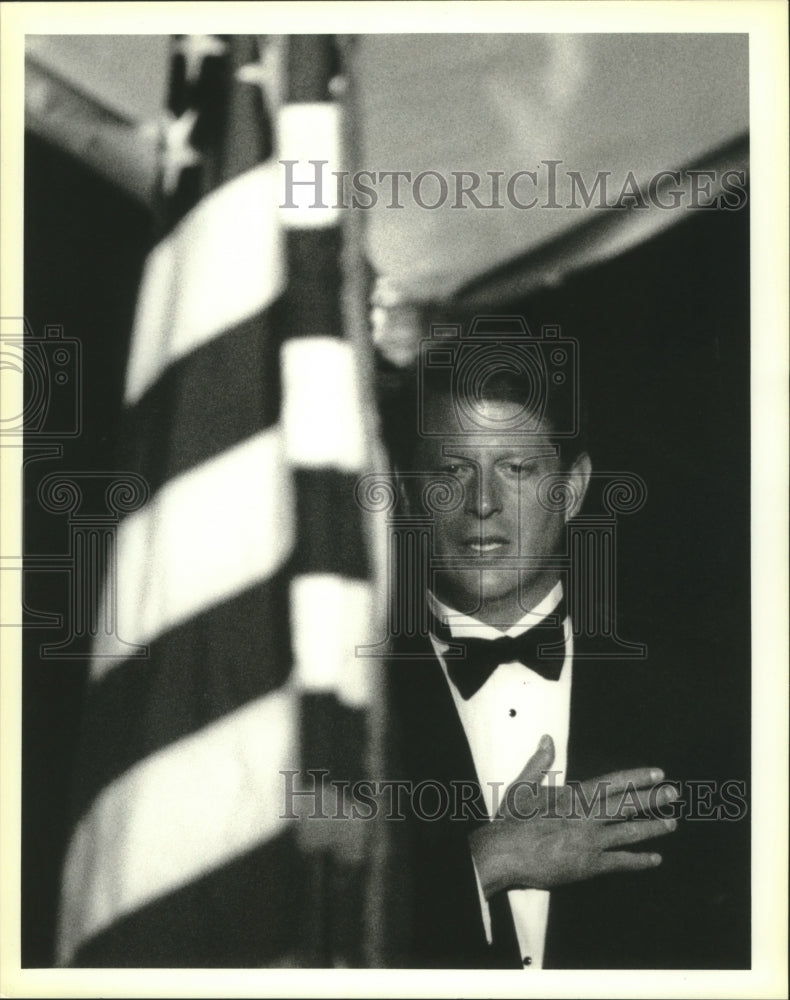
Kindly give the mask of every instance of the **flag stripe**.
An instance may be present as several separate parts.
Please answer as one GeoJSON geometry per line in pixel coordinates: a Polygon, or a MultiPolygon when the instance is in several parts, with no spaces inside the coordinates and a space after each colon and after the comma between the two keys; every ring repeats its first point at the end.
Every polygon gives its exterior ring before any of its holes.
{"type": "Polygon", "coordinates": [[[287,100],[291,102],[303,102],[327,100],[329,81],[338,73],[339,67],[338,53],[333,38],[329,36],[289,35],[288,40],[286,72],[287,100]]]}
{"type": "Polygon", "coordinates": [[[356,476],[331,469],[294,469],[297,519],[300,526],[293,563],[295,572],[306,573],[340,574],[353,580],[368,579],[369,571],[361,514],[354,497],[356,476]]]}
{"type": "Polygon", "coordinates": [[[316,573],[295,576],[291,589],[291,614],[295,668],[295,679],[301,689],[311,691],[334,690],[345,671],[353,669],[356,659],[355,646],[366,642],[371,600],[369,585],[362,580],[353,580],[341,575],[316,573]],[[345,622],[342,632],[335,627],[338,621],[345,622]]]}
{"type": "Polygon", "coordinates": [[[150,254],[144,272],[136,318],[126,386],[126,404],[134,404],[171,363],[245,319],[254,316],[277,298],[285,284],[284,265],[272,208],[279,176],[275,164],[268,162],[246,172],[205,197],[150,254]]]}
{"type": "Polygon", "coordinates": [[[92,675],[97,680],[127,655],[123,642],[147,644],[167,630],[275,573],[285,562],[293,547],[294,531],[290,478],[282,457],[279,430],[272,427],[166,484],[146,507],[128,516],[119,526],[117,584],[108,579],[106,587],[116,588],[118,603],[118,633],[97,636],[92,675]]]}
{"type": "Polygon", "coordinates": [[[342,340],[341,312],[338,291],[341,280],[339,261],[342,239],[340,228],[333,226],[325,229],[305,230],[291,230],[286,235],[289,276],[288,286],[283,297],[283,331],[288,337],[333,335],[342,340]]]}
{"type": "Polygon", "coordinates": [[[314,902],[308,896],[305,865],[300,862],[299,849],[292,831],[286,831],[198,880],[143,907],[120,920],[81,947],[73,964],[79,967],[231,968],[280,967],[299,962],[299,946],[314,902]]]}
{"type": "Polygon", "coordinates": [[[287,104],[281,110],[278,123],[280,131],[280,159],[283,163],[285,188],[281,192],[280,221],[285,229],[296,228],[310,230],[339,225],[342,201],[337,198],[337,174],[342,168],[340,153],[340,120],[338,106],[329,102],[287,104]]]}
{"type": "Polygon", "coordinates": [[[360,747],[364,747],[367,722],[365,711],[343,705],[333,693],[305,692],[301,700],[301,720],[303,768],[323,768],[329,770],[331,779],[354,782],[362,778],[365,772],[365,762],[359,752],[360,747]]]}
{"type": "Polygon", "coordinates": [[[277,834],[284,827],[284,787],[281,772],[299,767],[294,697],[288,689],[279,689],[237,710],[144,760],[103,790],[88,813],[77,826],[68,850],[64,907],[61,914],[61,961],[70,959],[80,938],[91,936],[121,916],[201,876],[277,834]],[[94,845],[102,840],[115,842],[121,864],[95,866],[94,845]]]}
{"type": "Polygon", "coordinates": [[[360,426],[360,402],[357,384],[355,359],[349,344],[334,337],[309,337],[289,340],[283,345],[282,364],[285,395],[282,420],[287,456],[294,465],[302,467],[330,467],[353,472],[362,470],[365,454],[364,428],[360,426]]]}
{"type": "Polygon", "coordinates": [[[258,313],[175,361],[124,416],[122,467],[141,473],[155,492],[167,481],[278,422],[282,395],[279,377],[279,341],[273,336],[272,323],[268,313],[258,313]],[[239,382],[239,372],[244,373],[243,391],[235,392],[231,408],[224,392],[226,386],[239,382]],[[161,429],[170,426],[171,432],[163,441],[161,429]]]}
{"type": "Polygon", "coordinates": [[[286,566],[270,579],[210,609],[152,642],[148,660],[126,660],[89,688],[85,716],[103,722],[86,730],[80,752],[80,785],[75,798],[75,817],[82,817],[101,789],[130,769],[139,760],[196,731],[249,702],[281,686],[288,678],[293,661],[289,623],[289,571],[286,566]],[[215,663],[222,662],[224,670],[218,672],[215,663]]]}

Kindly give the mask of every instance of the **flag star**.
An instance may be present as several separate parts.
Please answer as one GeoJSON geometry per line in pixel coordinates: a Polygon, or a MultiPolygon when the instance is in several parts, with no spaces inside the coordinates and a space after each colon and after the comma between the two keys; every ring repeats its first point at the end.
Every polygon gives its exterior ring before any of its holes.
{"type": "Polygon", "coordinates": [[[175,43],[175,52],[183,55],[185,60],[185,74],[187,83],[194,83],[199,78],[204,59],[223,55],[227,50],[227,44],[214,35],[187,35],[175,43]]]}
{"type": "Polygon", "coordinates": [[[238,82],[256,85],[260,86],[264,102],[271,114],[276,108],[280,78],[279,47],[274,41],[270,41],[263,45],[258,61],[243,65],[235,73],[238,82]]]}
{"type": "Polygon", "coordinates": [[[200,155],[189,142],[189,138],[198,116],[197,110],[189,109],[176,119],[171,113],[163,129],[162,176],[162,190],[167,195],[173,194],[177,188],[180,176],[184,168],[200,163],[200,155]]]}

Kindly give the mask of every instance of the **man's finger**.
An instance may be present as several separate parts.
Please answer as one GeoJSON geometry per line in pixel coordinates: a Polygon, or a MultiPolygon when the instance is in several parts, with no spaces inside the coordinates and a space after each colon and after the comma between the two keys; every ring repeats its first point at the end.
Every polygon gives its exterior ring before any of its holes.
{"type": "Polygon", "coordinates": [[[536,782],[539,786],[543,779],[545,771],[550,769],[555,757],[555,750],[553,741],[550,735],[544,734],[540,739],[536,750],[526,763],[520,774],[513,784],[521,782],[536,782]]]}
{"type": "Polygon", "coordinates": [[[605,802],[605,814],[607,818],[614,820],[627,819],[655,811],[660,808],[667,806],[677,798],[677,792],[675,788],[669,785],[653,786],[649,788],[641,788],[631,785],[621,791],[606,789],[604,794],[605,802]]]}
{"type": "Polygon", "coordinates": [[[637,843],[656,837],[666,835],[673,831],[677,825],[675,819],[656,819],[654,820],[635,821],[611,824],[602,828],[599,836],[601,847],[605,849],[637,843]]]}
{"type": "Polygon", "coordinates": [[[645,870],[657,867],[662,861],[661,855],[657,853],[634,853],[626,851],[606,851],[601,854],[596,865],[596,874],[603,874],[619,872],[645,870]]]}
{"type": "Polygon", "coordinates": [[[581,783],[581,787],[586,791],[593,791],[602,785],[605,792],[620,792],[630,787],[643,788],[657,784],[665,778],[664,772],[660,768],[654,767],[647,767],[613,772],[593,778],[581,783]]]}

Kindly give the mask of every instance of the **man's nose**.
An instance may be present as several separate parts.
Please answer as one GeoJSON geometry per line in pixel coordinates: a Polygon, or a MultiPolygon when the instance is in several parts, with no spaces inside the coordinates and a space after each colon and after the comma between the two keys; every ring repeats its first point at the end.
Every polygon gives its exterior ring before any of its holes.
{"type": "Polygon", "coordinates": [[[482,473],[477,473],[468,485],[465,498],[465,508],[468,513],[480,519],[485,519],[502,510],[501,499],[498,486],[493,476],[482,473]]]}

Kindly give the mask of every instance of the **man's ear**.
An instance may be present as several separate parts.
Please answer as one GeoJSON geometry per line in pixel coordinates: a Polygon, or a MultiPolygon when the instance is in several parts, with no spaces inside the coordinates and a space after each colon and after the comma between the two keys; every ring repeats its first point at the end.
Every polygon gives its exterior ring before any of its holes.
{"type": "Polygon", "coordinates": [[[568,473],[568,479],[574,499],[565,513],[565,521],[567,522],[578,513],[582,506],[589,484],[592,468],[591,459],[586,451],[579,454],[572,465],[568,473]]]}

